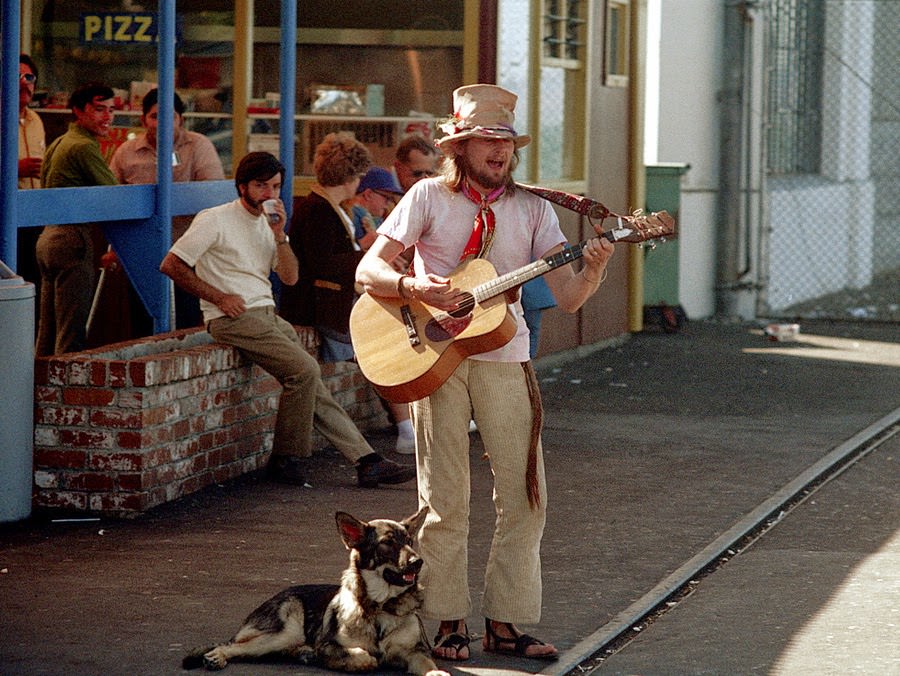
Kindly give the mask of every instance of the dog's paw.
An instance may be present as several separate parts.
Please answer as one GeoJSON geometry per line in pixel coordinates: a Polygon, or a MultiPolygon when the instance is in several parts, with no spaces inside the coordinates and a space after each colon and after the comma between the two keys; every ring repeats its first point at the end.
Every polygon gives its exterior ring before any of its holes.
{"type": "Polygon", "coordinates": [[[208,670],[220,670],[225,668],[228,663],[227,659],[217,647],[203,655],[203,661],[204,667],[208,670]]]}
{"type": "Polygon", "coordinates": [[[378,660],[365,650],[359,649],[349,649],[347,657],[344,663],[343,669],[350,672],[365,672],[375,670],[378,666],[378,660]]]}
{"type": "Polygon", "coordinates": [[[307,666],[316,664],[318,661],[315,652],[311,647],[304,645],[295,649],[289,653],[293,660],[300,664],[307,666]]]}
{"type": "Polygon", "coordinates": [[[447,671],[437,669],[426,672],[424,676],[452,676],[447,671]]]}

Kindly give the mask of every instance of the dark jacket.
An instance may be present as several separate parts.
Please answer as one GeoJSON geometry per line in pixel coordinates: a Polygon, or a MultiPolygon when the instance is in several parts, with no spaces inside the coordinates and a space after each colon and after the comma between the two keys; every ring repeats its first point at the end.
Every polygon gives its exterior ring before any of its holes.
{"type": "Polygon", "coordinates": [[[354,249],[354,242],[337,213],[325,198],[313,192],[305,197],[295,198],[291,223],[289,230],[290,244],[299,261],[299,281],[294,287],[283,287],[280,308],[280,315],[292,324],[308,326],[324,326],[340,333],[349,333],[349,317],[355,298],[354,284],[356,268],[363,253],[354,249]]]}

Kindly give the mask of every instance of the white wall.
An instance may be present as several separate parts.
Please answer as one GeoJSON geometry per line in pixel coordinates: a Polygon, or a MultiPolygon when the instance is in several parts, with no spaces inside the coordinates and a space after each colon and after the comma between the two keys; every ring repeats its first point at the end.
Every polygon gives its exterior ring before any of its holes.
{"type": "MultiPolygon", "coordinates": [[[[659,162],[687,163],[690,167],[683,177],[679,229],[679,299],[689,318],[705,318],[715,313],[716,242],[715,238],[719,164],[719,109],[717,100],[720,78],[723,26],[722,0],[651,0],[647,6],[652,12],[657,6],[660,12],[658,54],[658,92],[648,92],[647,107],[656,104],[655,110],[648,112],[648,118],[656,117],[659,123],[655,133],[647,133],[648,140],[656,138],[656,149],[648,148],[647,158],[659,162]]],[[[652,59],[655,45],[648,45],[652,59]]]]}

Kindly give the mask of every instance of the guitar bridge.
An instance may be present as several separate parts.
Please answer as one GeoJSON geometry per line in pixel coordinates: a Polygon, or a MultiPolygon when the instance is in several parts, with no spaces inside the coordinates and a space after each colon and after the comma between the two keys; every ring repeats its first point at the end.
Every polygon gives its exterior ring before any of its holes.
{"type": "Polygon", "coordinates": [[[419,346],[421,342],[415,324],[415,317],[409,305],[403,305],[400,309],[402,319],[410,345],[413,347],[419,346]]]}

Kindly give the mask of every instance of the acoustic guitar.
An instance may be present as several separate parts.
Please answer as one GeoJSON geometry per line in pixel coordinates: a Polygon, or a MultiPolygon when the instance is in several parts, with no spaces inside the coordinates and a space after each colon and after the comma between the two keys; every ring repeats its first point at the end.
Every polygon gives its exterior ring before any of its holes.
{"type": "MultiPolygon", "coordinates": [[[[444,383],[466,357],[500,348],[516,335],[517,324],[506,295],[528,281],[582,257],[587,240],[498,277],[492,264],[485,259],[471,258],[463,262],[449,275],[453,287],[463,290],[465,297],[458,309],[450,312],[437,309],[416,300],[363,294],[354,305],[350,318],[350,333],[357,360],[362,372],[384,399],[398,403],[409,402],[428,396],[444,383]]],[[[618,226],[599,235],[613,242],[640,243],[669,236],[674,233],[674,220],[666,211],[619,217],[618,226]]]]}

